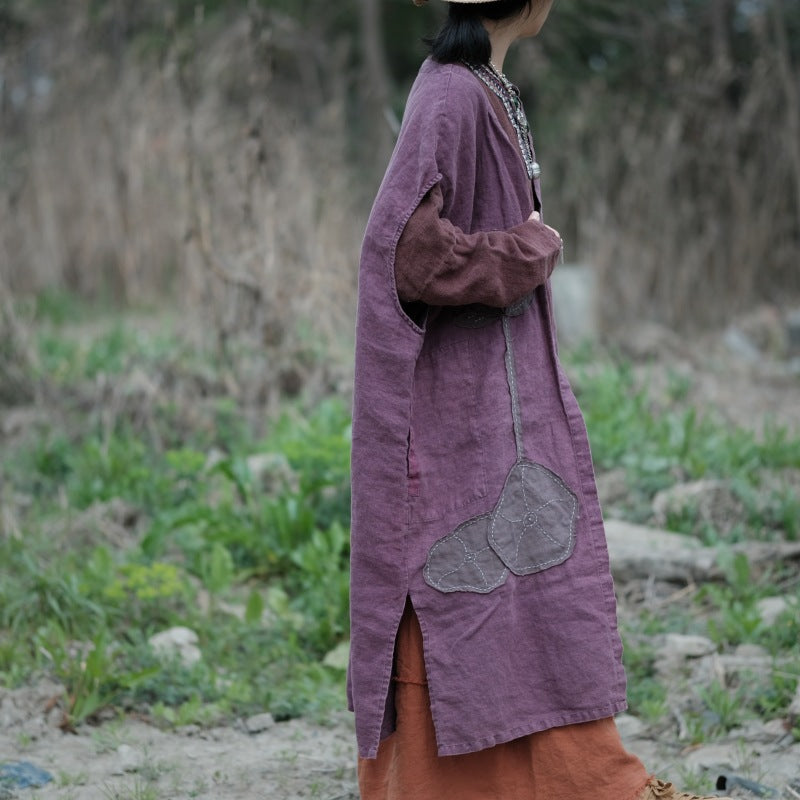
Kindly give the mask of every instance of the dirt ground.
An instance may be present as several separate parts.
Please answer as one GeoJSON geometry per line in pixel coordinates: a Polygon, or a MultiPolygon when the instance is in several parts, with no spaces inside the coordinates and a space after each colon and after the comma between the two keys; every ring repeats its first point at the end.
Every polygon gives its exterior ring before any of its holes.
{"type": "MultiPolygon", "coordinates": [[[[201,800],[357,800],[353,719],[347,712],[336,713],[323,725],[302,719],[272,724],[258,734],[247,733],[244,723],[204,730],[192,726],[167,733],[141,720],[128,717],[96,726],[83,725],[77,734],[64,733],[48,722],[47,703],[59,687],[46,682],[23,690],[0,692],[0,764],[25,761],[49,772],[53,780],[40,788],[0,792],[0,798],[26,798],[42,800],[153,800],[157,798],[197,798],[201,800]]],[[[623,715],[618,721],[626,745],[642,759],[650,771],[681,783],[705,774],[707,782],[727,774],[730,794],[744,799],[759,796],[740,788],[730,789],[732,776],[741,776],[781,791],[788,800],[796,799],[800,776],[800,743],[794,743],[779,724],[757,724],[733,733],[728,741],[687,748],[670,741],[673,737],[656,734],[630,715],[623,715]]]]}
{"type": "Polygon", "coordinates": [[[325,726],[300,719],[273,725],[260,733],[248,734],[243,724],[202,730],[194,726],[167,733],[145,722],[127,717],[97,726],[82,726],[77,734],[64,733],[48,724],[44,710],[55,686],[42,685],[0,695],[0,714],[18,718],[0,731],[0,764],[24,761],[50,772],[54,780],[39,789],[17,789],[10,797],[52,800],[149,800],[157,798],[194,798],[210,800],[293,800],[297,798],[319,798],[325,800],[356,798],[354,729],[347,711],[333,716],[325,726]]]}

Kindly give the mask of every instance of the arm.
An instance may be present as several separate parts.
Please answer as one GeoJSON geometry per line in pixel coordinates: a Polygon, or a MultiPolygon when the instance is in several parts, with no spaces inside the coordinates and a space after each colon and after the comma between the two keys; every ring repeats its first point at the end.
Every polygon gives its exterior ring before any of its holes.
{"type": "Polygon", "coordinates": [[[467,234],[441,216],[443,197],[441,189],[437,183],[424,198],[409,220],[398,242],[395,261],[395,273],[398,295],[402,301],[442,306],[478,303],[501,308],[511,305],[548,279],[559,258],[562,244],[558,233],[540,221],[536,212],[525,222],[508,230],[467,234]]]}

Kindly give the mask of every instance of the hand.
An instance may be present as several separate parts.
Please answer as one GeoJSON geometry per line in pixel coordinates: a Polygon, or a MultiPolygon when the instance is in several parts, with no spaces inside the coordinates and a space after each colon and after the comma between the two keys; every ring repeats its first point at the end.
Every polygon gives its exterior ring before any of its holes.
{"type": "MultiPolygon", "coordinates": [[[[539,222],[541,221],[541,217],[539,212],[534,210],[528,219],[528,221],[534,220],[539,222]]],[[[545,224],[548,229],[555,234],[561,239],[562,238],[559,232],[555,229],[550,226],[545,224]]]]}

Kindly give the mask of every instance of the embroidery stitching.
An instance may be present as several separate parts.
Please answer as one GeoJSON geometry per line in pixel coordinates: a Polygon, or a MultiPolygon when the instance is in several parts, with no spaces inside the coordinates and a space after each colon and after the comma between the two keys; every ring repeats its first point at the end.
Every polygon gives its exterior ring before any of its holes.
{"type": "MultiPolygon", "coordinates": [[[[442,592],[469,591],[480,593],[488,593],[504,583],[508,574],[508,570],[494,551],[488,544],[472,550],[469,543],[464,537],[464,531],[474,527],[480,529],[483,522],[490,520],[491,512],[470,519],[462,523],[450,534],[434,543],[430,550],[423,572],[423,577],[428,584],[442,592]],[[482,581],[469,580],[472,566],[480,575],[482,581]],[[496,577],[487,577],[485,570],[492,566],[497,573],[496,577]],[[448,582],[447,578],[460,572],[459,583],[448,582]],[[462,551],[448,546],[452,541],[457,541],[462,551]],[[483,564],[477,559],[484,555],[483,564]]],[[[482,543],[487,541],[485,531],[477,530],[482,543]]]]}
{"type": "Polygon", "coordinates": [[[522,418],[510,319],[507,313],[501,318],[506,348],[504,358],[509,391],[517,459],[508,474],[497,502],[492,511],[463,522],[451,533],[434,543],[429,552],[422,576],[428,584],[442,592],[466,591],[488,593],[505,582],[509,571],[518,576],[526,576],[563,563],[574,551],[578,498],[560,477],[543,465],[531,461],[525,457],[522,418]],[[480,540],[474,543],[467,537],[467,532],[480,540]],[[461,583],[452,583],[448,579],[455,575],[461,583]],[[544,514],[548,510],[554,510],[555,516],[544,514]],[[484,569],[493,569],[488,577],[484,569]]]}
{"type": "Polygon", "coordinates": [[[527,575],[561,563],[567,559],[574,549],[575,529],[578,507],[577,497],[557,475],[542,465],[525,460],[517,462],[510,472],[499,501],[493,513],[488,535],[490,545],[509,569],[516,575],[527,575]],[[549,507],[569,513],[568,521],[560,523],[558,532],[545,529],[539,512],[549,507]],[[541,539],[547,540],[552,546],[541,552],[541,539]],[[537,541],[532,534],[537,530],[541,538],[537,541]],[[515,505],[521,502],[522,509],[515,512],[515,505]],[[520,473],[518,487],[515,480],[520,473]],[[518,563],[523,556],[526,563],[518,563]],[[533,477],[525,478],[532,471],[533,477]],[[505,510],[510,504],[511,510],[505,510]]]}

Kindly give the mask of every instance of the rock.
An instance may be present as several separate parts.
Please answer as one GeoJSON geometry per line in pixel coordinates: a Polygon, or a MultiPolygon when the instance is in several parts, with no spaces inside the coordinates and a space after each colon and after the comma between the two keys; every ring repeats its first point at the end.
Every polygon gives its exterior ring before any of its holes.
{"type": "Polygon", "coordinates": [[[121,744],[116,750],[117,759],[113,774],[120,775],[126,773],[137,772],[143,765],[145,761],[144,754],[132,746],[125,744],[121,744]]]}
{"type": "Polygon", "coordinates": [[[775,358],[781,358],[785,356],[788,348],[789,340],[789,333],[787,321],[782,316],[777,306],[761,305],[752,311],[740,317],[735,324],[737,328],[760,353],[775,358]]]}
{"type": "Polygon", "coordinates": [[[608,471],[598,473],[596,479],[598,494],[602,506],[607,507],[626,498],[630,491],[627,483],[626,472],[622,467],[608,471]]]}
{"type": "Polygon", "coordinates": [[[653,322],[636,322],[613,333],[613,341],[623,354],[635,361],[648,362],[656,359],[671,358],[678,358],[690,362],[694,361],[696,353],[685,337],[680,336],[666,326],[653,322]]]}
{"type": "MultiPolygon", "coordinates": [[[[713,669],[713,661],[716,657],[716,647],[711,640],[699,635],[686,635],[674,633],[669,633],[659,638],[659,657],[655,664],[656,671],[663,676],[683,670],[689,661],[695,662],[700,661],[700,671],[713,669]]],[[[694,666],[696,673],[699,667],[694,666]]]]}
{"type": "Polygon", "coordinates": [[[766,597],[760,599],[757,603],[757,608],[762,621],[767,626],[771,626],[776,622],[778,618],[789,606],[787,599],[783,597],[766,597]]]}
{"type": "Polygon", "coordinates": [[[299,486],[299,479],[297,473],[292,468],[284,454],[279,452],[257,453],[245,459],[248,469],[255,482],[268,492],[286,490],[297,491],[299,486]]]}
{"type": "Polygon", "coordinates": [[[0,691],[0,730],[10,729],[14,725],[23,719],[23,715],[20,713],[15,704],[10,693],[0,691]]]}
{"type": "Polygon", "coordinates": [[[765,653],[745,654],[731,653],[733,654],[724,654],[717,656],[717,665],[726,679],[733,677],[743,673],[768,674],[772,666],[772,660],[770,656],[765,653]]]}
{"type": "Polygon", "coordinates": [[[612,572],[615,579],[621,581],[652,577],[661,580],[687,582],[693,580],[702,580],[719,573],[716,550],[702,546],[699,542],[687,536],[618,520],[608,519],[605,525],[612,572]]]}
{"type": "Polygon", "coordinates": [[[594,341],[598,335],[598,322],[595,308],[596,286],[596,274],[594,269],[588,265],[566,264],[558,267],[551,276],[554,308],[560,343],[567,345],[577,345],[587,340],[594,341]]]}
{"type": "Polygon", "coordinates": [[[664,525],[670,517],[683,514],[688,511],[694,513],[699,521],[711,524],[718,531],[727,532],[740,523],[743,516],[744,507],[742,502],[725,482],[720,480],[700,480],[674,486],[656,493],[652,506],[657,524],[664,525]]]}
{"type": "Polygon", "coordinates": [[[45,770],[27,761],[18,761],[6,763],[0,763],[0,790],[7,790],[9,797],[14,797],[12,789],[40,788],[53,780],[53,776],[45,770]]]}
{"type": "Polygon", "coordinates": [[[749,720],[740,727],[730,730],[727,736],[732,740],[740,740],[752,743],[763,744],[773,744],[779,742],[787,736],[791,742],[791,735],[786,728],[785,721],[781,719],[777,719],[764,722],[757,720],[749,720]]]}
{"type": "Polygon", "coordinates": [[[638,718],[630,714],[622,713],[615,718],[616,724],[621,737],[625,740],[630,740],[642,735],[646,730],[646,725],[638,718]]]}
{"type": "Polygon", "coordinates": [[[63,710],[59,706],[55,706],[47,712],[46,719],[46,724],[51,728],[56,729],[60,729],[65,720],[65,715],[63,710]]]}
{"type": "Polygon", "coordinates": [[[348,666],[350,649],[349,640],[339,644],[332,650],[327,653],[323,659],[323,665],[336,669],[342,670],[346,670],[348,666]]]}
{"type": "Polygon", "coordinates": [[[788,313],[785,321],[789,346],[792,351],[800,351],[800,307],[788,313]]]}
{"type": "Polygon", "coordinates": [[[796,692],[794,697],[787,710],[789,715],[793,717],[800,717],[800,684],[798,684],[796,692]]]}
{"type": "Polygon", "coordinates": [[[19,728],[21,733],[30,740],[35,741],[43,738],[51,731],[47,723],[41,715],[25,720],[19,728]]]}
{"type": "Polygon", "coordinates": [[[211,448],[207,453],[204,468],[208,472],[209,472],[220,463],[226,460],[227,456],[224,452],[217,448],[211,448]]]}
{"type": "MultiPolygon", "coordinates": [[[[653,578],[659,580],[685,582],[724,578],[723,572],[718,565],[718,552],[715,548],[705,547],[689,536],[639,525],[620,520],[608,519],[605,524],[612,572],[616,580],[625,581],[641,578],[653,578]]],[[[768,542],[750,541],[734,545],[730,549],[733,554],[741,553],[746,557],[751,566],[772,565],[779,561],[800,558],[800,542],[768,542]]]]}
{"type": "Polygon", "coordinates": [[[27,431],[37,426],[46,425],[49,420],[48,413],[34,406],[30,405],[8,408],[4,413],[0,427],[0,431],[5,436],[10,436],[27,431]]]}
{"type": "Polygon", "coordinates": [[[754,342],[746,333],[736,326],[731,326],[725,330],[723,337],[723,343],[730,353],[744,361],[751,363],[758,363],[762,357],[761,352],[754,342]]]}
{"type": "Polygon", "coordinates": [[[668,654],[670,653],[682,659],[699,658],[703,656],[710,655],[716,651],[716,645],[708,638],[698,635],[688,635],[673,633],[669,633],[664,636],[664,643],[662,651],[668,654]]]}
{"type": "Polygon", "coordinates": [[[695,771],[704,770],[717,770],[724,771],[738,768],[741,755],[741,747],[736,743],[721,743],[701,746],[685,755],[683,759],[683,765],[689,770],[695,771]]]}
{"type": "Polygon", "coordinates": [[[33,685],[14,690],[8,690],[0,689],[0,731],[24,725],[29,725],[31,729],[24,732],[37,737],[47,731],[46,717],[48,710],[58,703],[59,699],[64,696],[65,690],[62,685],[46,680],[42,680],[33,685]]]}
{"type": "Polygon", "coordinates": [[[146,400],[155,398],[159,392],[159,386],[152,380],[151,376],[140,367],[135,367],[122,381],[119,388],[124,395],[139,397],[146,400]]]}
{"type": "Polygon", "coordinates": [[[744,643],[737,646],[733,653],[734,657],[744,660],[756,660],[758,661],[769,658],[769,654],[766,649],[758,645],[750,643],[744,643]]]}
{"type": "Polygon", "coordinates": [[[250,717],[245,720],[245,729],[250,734],[257,734],[268,730],[274,726],[275,722],[273,716],[269,713],[262,713],[250,717]]]}
{"type": "Polygon", "coordinates": [[[197,634],[189,628],[179,626],[161,632],[150,637],[148,643],[159,658],[168,659],[176,657],[186,666],[190,666],[201,660],[202,654],[197,646],[198,638],[197,634]]]}

